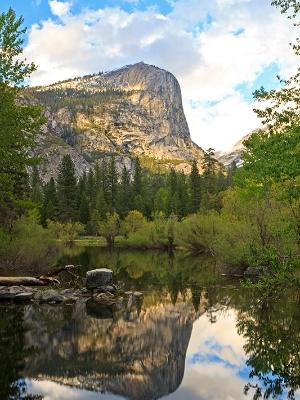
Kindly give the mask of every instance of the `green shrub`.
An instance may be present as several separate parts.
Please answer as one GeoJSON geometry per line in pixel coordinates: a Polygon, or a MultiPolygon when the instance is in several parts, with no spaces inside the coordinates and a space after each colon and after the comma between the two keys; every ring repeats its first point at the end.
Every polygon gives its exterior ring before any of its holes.
{"type": "Polygon", "coordinates": [[[39,223],[40,216],[37,210],[31,210],[29,213],[16,220],[13,226],[11,234],[4,233],[3,231],[0,231],[0,250],[1,264],[6,270],[6,274],[10,270],[16,271],[21,271],[30,269],[34,271],[37,270],[40,272],[46,267],[53,262],[56,257],[57,251],[57,247],[55,244],[53,232],[47,229],[44,229],[39,223]]]}
{"type": "Polygon", "coordinates": [[[130,235],[126,241],[126,245],[129,247],[143,248],[154,249],[168,249],[170,250],[176,246],[176,239],[175,235],[177,223],[177,218],[172,215],[168,218],[161,212],[155,214],[153,221],[147,222],[142,225],[138,230],[130,235]]]}
{"type": "Polygon", "coordinates": [[[103,221],[99,221],[98,230],[99,235],[105,238],[108,245],[109,246],[114,246],[115,242],[116,236],[120,235],[121,231],[121,222],[119,217],[117,213],[113,212],[115,213],[107,213],[106,215],[106,219],[103,221]]]}
{"type": "Polygon", "coordinates": [[[181,246],[189,250],[194,253],[215,255],[214,246],[215,241],[217,236],[217,231],[218,227],[217,216],[214,212],[211,212],[206,214],[195,214],[188,217],[183,220],[178,226],[177,232],[176,236],[178,241],[181,246]]]}
{"type": "Polygon", "coordinates": [[[62,243],[67,244],[72,244],[77,239],[79,235],[84,233],[85,229],[84,230],[84,225],[78,222],[73,222],[61,223],[52,221],[48,221],[48,229],[54,237],[62,242],[62,243]]]}
{"type": "Polygon", "coordinates": [[[134,210],[129,212],[125,219],[123,223],[123,230],[124,234],[126,237],[140,230],[144,227],[147,222],[145,218],[141,212],[136,210],[134,210]]]}

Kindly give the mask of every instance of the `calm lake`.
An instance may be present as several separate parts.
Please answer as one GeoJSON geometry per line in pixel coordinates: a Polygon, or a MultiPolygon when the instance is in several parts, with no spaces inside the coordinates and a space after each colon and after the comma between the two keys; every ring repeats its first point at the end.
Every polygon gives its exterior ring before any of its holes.
{"type": "Polygon", "coordinates": [[[0,399],[72,400],[125,399],[223,400],[254,399],[300,399],[300,294],[298,290],[279,291],[271,298],[261,299],[252,291],[240,287],[240,282],[218,277],[212,260],[199,257],[185,257],[181,252],[171,257],[164,253],[133,251],[109,251],[104,249],[76,247],[66,250],[57,264],[62,265],[72,263],[80,266],[79,273],[83,278],[88,269],[107,267],[113,269],[117,281],[124,283],[124,289],[143,292],[143,300],[130,306],[125,312],[102,313],[82,300],[70,305],[54,306],[32,303],[21,306],[0,304],[0,399]]]}

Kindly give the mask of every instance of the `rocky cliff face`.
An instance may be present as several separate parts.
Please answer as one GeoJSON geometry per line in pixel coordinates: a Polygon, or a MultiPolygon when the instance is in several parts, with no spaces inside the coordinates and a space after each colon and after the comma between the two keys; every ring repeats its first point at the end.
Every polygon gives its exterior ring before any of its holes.
{"type": "Polygon", "coordinates": [[[192,141],[182,105],[181,91],[178,81],[171,73],[143,63],[138,63],[108,73],[93,75],[57,83],[49,86],[32,88],[27,91],[36,103],[43,104],[48,121],[39,140],[39,154],[45,159],[41,171],[44,177],[55,175],[57,166],[64,153],[70,153],[75,163],[78,175],[89,168],[96,160],[112,155],[116,156],[119,167],[126,165],[130,170],[133,156],[139,156],[144,163],[156,161],[164,168],[173,167],[178,170],[189,172],[191,160],[196,159],[200,168],[205,152],[192,141]]]}
{"type": "Polygon", "coordinates": [[[230,151],[226,152],[224,152],[220,151],[215,153],[217,160],[226,166],[228,166],[234,162],[238,165],[236,166],[241,166],[242,164],[241,156],[244,149],[244,147],[243,142],[249,138],[253,132],[251,132],[251,133],[245,136],[236,143],[230,151]]]}
{"type": "Polygon", "coordinates": [[[226,166],[228,166],[233,162],[235,162],[237,166],[241,166],[243,162],[242,161],[241,157],[243,152],[245,148],[243,143],[248,139],[252,136],[250,135],[257,133],[262,130],[263,131],[267,129],[266,127],[261,127],[263,128],[253,130],[248,134],[244,136],[234,145],[230,151],[226,152],[224,152],[220,151],[215,153],[215,156],[217,160],[221,163],[226,166]]]}

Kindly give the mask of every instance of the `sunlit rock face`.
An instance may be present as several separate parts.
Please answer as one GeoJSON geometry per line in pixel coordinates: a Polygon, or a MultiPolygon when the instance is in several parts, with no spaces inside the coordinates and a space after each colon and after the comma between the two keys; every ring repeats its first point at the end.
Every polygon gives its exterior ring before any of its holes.
{"type": "Polygon", "coordinates": [[[255,130],[241,138],[232,148],[232,149],[226,152],[224,152],[220,151],[215,153],[215,156],[217,160],[226,166],[228,166],[234,162],[237,166],[241,166],[243,162],[242,161],[242,154],[245,149],[243,142],[250,138],[253,133],[256,133],[260,130],[255,130]]]}
{"type": "Polygon", "coordinates": [[[169,304],[153,306],[141,310],[139,314],[136,309],[121,317],[113,319],[99,319],[87,317],[84,303],[78,303],[74,309],[64,315],[55,314],[55,308],[29,308],[25,317],[26,325],[29,329],[26,335],[26,345],[35,347],[35,351],[27,358],[26,376],[37,379],[48,380],[62,384],[83,389],[98,391],[106,391],[133,399],[154,399],[173,392],[178,388],[184,375],[185,357],[192,330],[195,314],[192,306],[182,303],[175,306],[169,304]],[[54,323],[49,328],[49,319],[54,323]]]}
{"type": "Polygon", "coordinates": [[[48,122],[43,129],[44,135],[40,136],[39,153],[44,157],[44,164],[41,168],[41,172],[44,177],[55,175],[58,162],[66,152],[70,152],[75,164],[78,175],[89,168],[96,160],[113,154],[118,157],[117,162],[119,168],[125,165],[129,170],[132,166],[132,156],[140,156],[145,162],[153,159],[160,162],[161,167],[168,169],[172,167],[189,173],[191,160],[196,159],[201,169],[204,151],[191,140],[188,126],[183,109],[180,86],[176,78],[169,72],[143,63],[139,63],[110,72],[66,81],[44,87],[32,88],[28,92],[34,97],[35,101],[45,106],[48,122]]]}

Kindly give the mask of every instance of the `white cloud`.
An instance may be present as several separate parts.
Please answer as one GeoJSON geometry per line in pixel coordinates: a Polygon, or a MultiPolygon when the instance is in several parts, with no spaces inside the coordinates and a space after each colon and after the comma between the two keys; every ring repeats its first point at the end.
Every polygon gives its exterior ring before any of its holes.
{"type": "Polygon", "coordinates": [[[178,0],[173,2],[173,10],[167,15],[159,14],[154,8],[143,11],[127,12],[117,7],[83,11],[78,15],[71,15],[71,2],[49,1],[53,15],[60,17],[56,20],[49,19],[33,26],[30,32],[28,45],[25,51],[27,58],[34,60],[40,68],[32,77],[32,84],[44,84],[78,75],[117,68],[127,64],[144,61],[169,70],[177,76],[181,85],[187,115],[193,139],[204,148],[214,147],[218,150],[228,148],[243,135],[257,126],[256,117],[252,112],[253,104],[248,104],[237,90],[237,86],[245,83],[251,85],[259,74],[272,63],[276,63],[284,76],[294,68],[297,63],[288,43],[293,41],[296,33],[290,21],[269,4],[269,0],[178,0]],[[196,105],[193,109],[190,105],[192,101],[196,105]]]}
{"type": "Polygon", "coordinates": [[[71,2],[64,2],[56,0],[53,0],[49,1],[49,4],[52,14],[56,16],[61,17],[69,13],[70,9],[72,5],[71,2]]]}
{"type": "Polygon", "coordinates": [[[208,106],[200,102],[197,107],[192,107],[191,104],[186,104],[185,109],[190,128],[194,138],[201,137],[201,146],[205,149],[211,147],[217,150],[228,150],[232,148],[234,144],[244,136],[259,126],[260,122],[253,111],[254,105],[246,102],[240,93],[235,92],[215,104],[208,106]]]}

